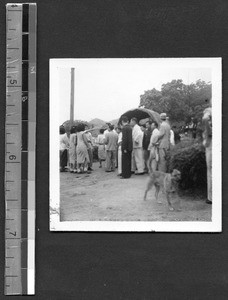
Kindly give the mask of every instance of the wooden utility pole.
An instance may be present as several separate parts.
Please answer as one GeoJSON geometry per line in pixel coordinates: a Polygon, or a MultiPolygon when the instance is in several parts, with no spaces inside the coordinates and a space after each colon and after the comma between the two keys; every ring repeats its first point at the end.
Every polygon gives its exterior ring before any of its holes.
{"type": "Polygon", "coordinates": [[[74,117],[74,74],[75,68],[71,68],[71,95],[70,110],[70,120],[71,126],[73,125],[74,117]]]}

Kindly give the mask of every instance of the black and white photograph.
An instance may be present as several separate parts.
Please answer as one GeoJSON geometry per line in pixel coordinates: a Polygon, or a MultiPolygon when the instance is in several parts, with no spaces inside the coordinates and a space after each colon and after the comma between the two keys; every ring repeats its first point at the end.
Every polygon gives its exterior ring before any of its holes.
{"type": "Polygon", "coordinates": [[[91,59],[50,59],[50,230],[59,231],[63,230],[76,231],[160,231],[217,232],[221,231],[221,82],[221,58],[101,58],[91,59]]]}
{"type": "Polygon", "coordinates": [[[1,160],[0,183],[0,225],[1,230],[0,261],[1,279],[0,300],[11,295],[36,299],[131,300],[227,299],[228,290],[227,195],[226,175],[227,162],[228,87],[227,83],[228,51],[228,0],[191,1],[145,0],[137,1],[40,0],[36,1],[0,1],[0,27],[2,46],[0,50],[1,72],[0,88],[3,96],[0,112],[1,160]]]}

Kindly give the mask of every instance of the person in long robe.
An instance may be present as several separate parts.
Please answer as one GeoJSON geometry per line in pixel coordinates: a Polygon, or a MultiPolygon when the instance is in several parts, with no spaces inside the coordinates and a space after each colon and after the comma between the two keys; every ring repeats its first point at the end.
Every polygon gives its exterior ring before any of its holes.
{"type": "Polygon", "coordinates": [[[87,139],[85,135],[85,125],[81,123],[77,126],[77,144],[76,148],[77,158],[77,173],[81,173],[89,171],[88,170],[89,157],[88,152],[89,145],[88,144],[87,139]]]}
{"type": "Polygon", "coordinates": [[[119,178],[123,179],[130,178],[131,176],[131,169],[132,151],[133,147],[132,138],[132,129],[130,125],[129,126],[129,121],[127,117],[123,115],[122,120],[122,144],[121,148],[122,152],[122,177],[119,178]]]}
{"type": "Polygon", "coordinates": [[[72,172],[76,173],[76,142],[77,138],[76,133],[76,127],[74,126],[72,126],[70,131],[69,146],[69,158],[70,172],[72,172]]]}

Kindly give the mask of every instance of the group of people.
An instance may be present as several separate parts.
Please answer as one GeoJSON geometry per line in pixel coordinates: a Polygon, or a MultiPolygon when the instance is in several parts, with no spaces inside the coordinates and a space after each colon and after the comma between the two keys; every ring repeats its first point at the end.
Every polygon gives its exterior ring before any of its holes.
{"type": "MultiPolygon", "coordinates": [[[[114,129],[114,125],[107,123],[108,129],[100,129],[100,133],[95,141],[98,146],[98,151],[99,167],[102,168],[102,162],[105,161],[105,172],[113,172],[118,167],[118,175],[122,178],[130,178],[132,173],[140,176],[148,171],[150,163],[153,170],[160,170],[166,172],[166,163],[167,153],[172,143],[172,132],[166,115],[164,112],[161,116],[162,122],[159,129],[157,121],[148,120],[145,124],[140,126],[136,117],[132,117],[130,121],[125,115],[121,119],[121,124],[114,129]]],[[[81,123],[76,126],[71,126],[69,138],[67,135],[64,126],[60,126],[60,171],[65,171],[65,167],[69,165],[70,171],[77,173],[91,172],[93,163],[93,148],[94,142],[90,131],[87,125],[81,123]]]]}
{"type": "Polygon", "coordinates": [[[64,172],[69,160],[70,172],[79,173],[88,172],[92,171],[93,157],[93,152],[92,150],[93,146],[93,142],[91,133],[87,129],[85,124],[81,123],[76,126],[72,126],[70,130],[70,134],[69,139],[66,133],[64,126],[60,126],[60,172],[64,172]]]}
{"type": "MultiPolygon", "coordinates": [[[[136,117],[132,117],[130,121],[127,116],[122,116],[121,123],[118,127],[114,129],[114,125],[108,123],[108,129],[101,129],[96,141],[98,148],[99,167],[102,168],[102,162],[105,161],[105,172],[114,172],[118,167],[118,175],[122,179],[130,178],[132,174],[138,175],[142,175],[150,170],[157,171],[167,172],[167,160],[169,153],[170,147],[175,144],[174,133],[171,128],[166,113],[160,113],[161,122],[160,126],[156,121],[148,120],[145,124],[140,126],[136,117]]],[[[66,133],[64,126],[60,126],[60,171],[64,171],[67,164],[69,163],[70,171],[77,173],[91,172],[93,163],[93,139],[90,131],[85,124],[81,123],[76,126],[71,127],[69,139],[66,133]]],[[[208,185],[208,196],[207,203],[212,203],[212,198],[211,191],[212,179],[211,170],[212,166],[211,159],[211,139],[212,135],[211,124],[211,108],[204,111],[203,121],[206,125],[204,144],[206,148],[207,173],[208,185]]]]}
{"type": "Polygon", "coordinates": [[[129,122],[128,118],[125,116],[122,117],[122,127],[121,125],[122,136],[121,153],[122,157],[121,161],[122,163],[122,167],[121,178],[130,178],[133,173],[136,175],[142,175],[147,172],[151,168],[153,171],[158,170],[165,172],[167,171],[167,157],[171,142],[173,142],[171,138],[171,129],[165,113],[162,113],[160,116],[162,121],[159,128],[157,121],[148,120],[145,125],[139,126],[137,118],[133,117],[129,122]]]}

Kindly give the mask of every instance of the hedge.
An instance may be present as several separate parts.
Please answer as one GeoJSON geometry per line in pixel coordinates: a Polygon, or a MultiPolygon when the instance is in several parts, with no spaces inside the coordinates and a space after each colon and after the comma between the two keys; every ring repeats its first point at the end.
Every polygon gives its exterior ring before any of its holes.
{"type": "Polygon", "coordinates": [[[201,143],[196,141],[182,141],[172,149],[171,149],[168,161],[168,168],[170,173],[174,169],[178,169],[181,173],[180,188],[184,189],[200,189],[205,190],[207,186],[207,171],[205,153],[205,149],[201,143]]]}

